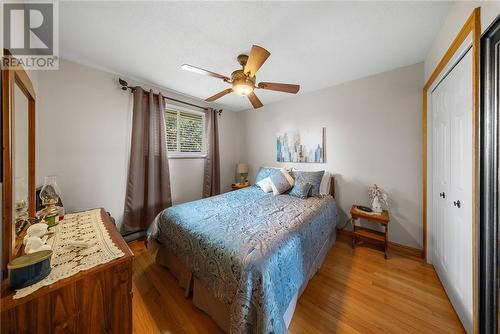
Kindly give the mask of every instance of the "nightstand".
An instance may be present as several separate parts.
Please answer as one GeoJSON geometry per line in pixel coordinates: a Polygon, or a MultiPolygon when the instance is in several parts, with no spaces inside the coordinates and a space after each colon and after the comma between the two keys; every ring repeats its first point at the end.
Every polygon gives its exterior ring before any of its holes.
{"type": "Polygon", "coordinates": [[[370,239],[376,241],[384,243],[384,256],[387,260],[388,236],[388,227],[390,219],[389,217],[389,213],[386,209],[381,213],[371,213],[363,211],[358,209],[356,204],[353,204],[351,211],[353,234],[352,235],[352,248],[355,248],[357,240],[357,237],[362,237],[370,239]],[[375,230],[362,227],[356,225],[356,220],[360,220],[358,219],[363,219],[374,222],[378,223],[384,227],[384,232],[377,231],[375,230]]]}
{"type": "Polygon", "coordinates": [[[245,183],[232,183],[231,186],[232,190],[237,190],[245,188],[250,186],[250,184],[247,180],[245,183]]]}

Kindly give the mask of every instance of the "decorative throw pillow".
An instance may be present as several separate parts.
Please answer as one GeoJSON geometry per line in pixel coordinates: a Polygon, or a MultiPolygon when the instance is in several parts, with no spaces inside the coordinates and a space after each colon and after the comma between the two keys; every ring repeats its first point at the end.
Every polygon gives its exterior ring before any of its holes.
{"type": "Polygon", "coordinates": [[[325,171],[308,172],[310,171],[299,171],[295,170],[291,172],[296,184],[310,183],[312,186],[310,191],[309,196],[320,197],[320,188],[321,182],[325,171]]]}
{"type": "Polygon", "coordinates": [[[312,184],[308,182],[304,183],[295,183],[295,184],[289,194],[296,197],[300,198],[305,199],[307,198],[312,187],[312,184]]]}
{"type": "Polygon", "coordinates": [[[279,168],[267,167],[260,167],[256,177],[255,183],[257,183],[268,177],[274,172],[280,170],[279,168]]]}
{"type": "Polygon", "coordinates": [[[331,178],[331,174],[327,171],[325,171],[320,185],[320,195],[329,195],[330,193],[331,178]]]}
{"type": "Polygon", "coordinates": [[[263,191],[267,193],[273,191],[271,184],[271,180],[270,177],[268,177],[256,183],[263,191]]]}
{"type": "Polygon", "coordinates": [[[286,170],[282,169],[271,174],[270,179],[271,186],[273,191],[273,195],[278,195],[283,193],[290,189],[293,186],[294,182],[293,178],[292,178],[286,170]]]}

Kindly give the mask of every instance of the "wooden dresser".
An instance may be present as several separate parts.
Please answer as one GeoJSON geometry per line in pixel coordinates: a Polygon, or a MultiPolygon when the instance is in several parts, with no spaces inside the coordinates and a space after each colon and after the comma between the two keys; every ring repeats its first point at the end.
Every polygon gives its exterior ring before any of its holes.
{"type": "Polygon", "coordinates": [[[1,333],[106,333],[132,333],[132,264],[133,254],[109,218],[105,211],[101,209],[101,216],[115,245],[123,251],[126,255],[112,261],[87,270],[43,288],[21,299],[12,299],[14,292],[8,289],[4,281],[2,285],[1,310],[1,333]]]}

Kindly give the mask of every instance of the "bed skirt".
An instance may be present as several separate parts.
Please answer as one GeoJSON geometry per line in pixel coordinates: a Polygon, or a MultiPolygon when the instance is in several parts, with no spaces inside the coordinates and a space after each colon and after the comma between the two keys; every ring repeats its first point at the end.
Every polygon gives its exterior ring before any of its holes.
{"type": "MultiPolygon", "coordinates": [[[[192,293],[194,305],[209,315],[225,333],[229,333],[230,325],[230,305],[223,303],[213,296],[205,286],[202,281],[198,279],[186,265],[180,260],[164,245],[160,245],[157,252],[156,261],[159,265],[165,267],[175,276],[178,281],[179,286],[185,289],[185,296],[189,297],[192,293]]],[[[295,310],[298,299],[304,291],[309,281],[317,272],[323,263],[331,247],[335,244],[336,236],[336,229],[334,228],[330,238],[327,239],[316,258],[315,262],[307,276],[307,278],[301,286],[298,292],[292,299],[283,317],[286,325],[289,326],[295,310]]]]}

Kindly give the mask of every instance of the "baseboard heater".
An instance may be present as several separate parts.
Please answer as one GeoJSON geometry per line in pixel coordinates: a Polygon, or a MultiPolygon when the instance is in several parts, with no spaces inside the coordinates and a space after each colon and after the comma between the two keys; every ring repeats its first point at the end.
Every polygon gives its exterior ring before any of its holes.
{"type": "Polygon", "coordinates": [[[142,238],[146,236],[146,230],[138,230],[140,231],[128,232],[120,232],[125,241],[128,243],[135,240],[142,238]]]}

